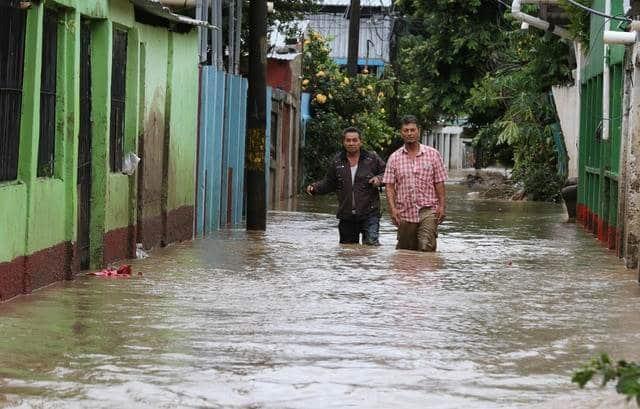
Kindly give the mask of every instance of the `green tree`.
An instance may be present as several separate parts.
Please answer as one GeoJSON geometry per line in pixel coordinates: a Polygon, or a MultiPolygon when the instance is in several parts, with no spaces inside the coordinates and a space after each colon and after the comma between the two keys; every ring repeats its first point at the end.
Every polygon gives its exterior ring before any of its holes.
{"type": "MultiPolygon", "coordinates": [[[[438,119],[445,118],[464,117],[475,132],[475,144],[483,149],[484,158],[514,163],[513,179],[522,183],[529,196],[537,200],[548,200],[557,197],[562,182],[556,172],[557,164],[552,128],[552,124],[557,121],[555,109],[549,97],[552,86],[568,82],[571,78],[570,47],[559,38],[536,29],[520,30],[520,22],[510,18],[507,10],[494,1],[474,0],[469,1],[441,0],[426,2],[415,0],[403,0],[402,4],[405,11],[410,13],[410,21],[414,23],[409,34],[402,43],[402,71],[399,75],[405,84],[400,87],[403,94],[401,112],[417,112],[427,125],[438,119]]],[[[535,13],[535,7],[528,6],[526,12],[535,13]]]]}
{"type": "Polygon", "coordinates": [[[381,153],[391,142],[395,131],[387,125],[387,99],[392,90],[390,79],[379,79],[375,76],[364,73],[351,78],[342,72],[339,66],[329,57],[330,50],[327,40],[317,33],[311,33],[305,43],[305,50],[303,60],[303,89],[311,94],[311,110],[312,118],[308,124],[306,132],[306,143],[303,152],[305,163],[305,181],[315,180],[323,176],[330,161],[341,146],[341,131],[348,126],[356,126],[362,131],[365,148],[381,153]]]}
{"type": "Polygon", "coordinates": [[[497,116],[475,137],[487,146],[497,147],[507,145],[512,149],[514,165],[513,178],[523,184],[526,191],[536,200],[549,200],[556,197],[563,181],[557,174],[557,163],[552,126],[557,120],[555,109],[550,99],[551,86],[566,83],[571,80],[570,51],[567,44],[550,34],[535,30],[524,31],[515,29],[508,35],[509,47],[504,50],[502,62],[497,70],[476,83],[466,104],[467,109],[473,116],[488,117],[487,111],[497,116]]]}
{"type": "Polygon", "coordinates": [[[493,71],[505,45],[505,37],[502,30],[504,8],[494,0],[400,0],[399,5],[406,29],[401,41],[399,64],[401,68],[398,74],[401,84],[399,90],[401,105],[400,114],[410,113],[417,116],[426,127],[443,118],[455,118],[465,113],[461,111],[476,81],[484,77],[486,73],[493,71]]]}

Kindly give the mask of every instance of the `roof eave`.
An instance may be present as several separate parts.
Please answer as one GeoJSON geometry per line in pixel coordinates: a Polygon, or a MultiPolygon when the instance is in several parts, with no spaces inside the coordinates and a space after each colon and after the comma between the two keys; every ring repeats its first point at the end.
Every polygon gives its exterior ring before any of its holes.
{"type": "Polygon", "coordinates": [[[172,12],[170,8],[161,4],[158,0],[130,0],[131,3],[149,13],[167,20],[177,23],[207,28],[217,30],[221,29],[219,27],[212,25],[207,21],[194,19],[183,15],[172,12]]]}

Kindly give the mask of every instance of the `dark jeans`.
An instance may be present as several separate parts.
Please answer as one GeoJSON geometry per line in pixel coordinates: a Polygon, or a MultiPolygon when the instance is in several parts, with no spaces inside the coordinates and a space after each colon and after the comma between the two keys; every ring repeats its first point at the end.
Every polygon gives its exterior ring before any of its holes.
{"type": "Polygon", "coordinates": [[[360,234],[362,234],[362,243],[366,245],[379,245],[378,236],[379,238],[379,221],[380,219],[378,215],[372,215],[362,220],[354,220],[340,219],[338,229],[339,227],[340,243],[349,244],[347,243],[355,244],[359,243],[360,234]]]}

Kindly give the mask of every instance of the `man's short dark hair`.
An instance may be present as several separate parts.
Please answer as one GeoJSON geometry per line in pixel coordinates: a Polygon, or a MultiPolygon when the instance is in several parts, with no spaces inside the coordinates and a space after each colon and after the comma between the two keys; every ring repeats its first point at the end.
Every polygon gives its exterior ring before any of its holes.
{"type": "Polygon", "coordinates": [[[401,127],[407,125],[411,124],[415,124],[416,126],[420,126],[419,125],[417,118],[413,115],[406,115],[401,118],[400,123],[401,127]]]}
{"type": "Polygon", "coordinates": [[[344,140],[345,137],[347,133],[357,133],[360,140],[361,138],[362,140],[362,134],[360,130],[358,128],[354,127],[346,127],[342,132],[342,139],[344,140]]]}

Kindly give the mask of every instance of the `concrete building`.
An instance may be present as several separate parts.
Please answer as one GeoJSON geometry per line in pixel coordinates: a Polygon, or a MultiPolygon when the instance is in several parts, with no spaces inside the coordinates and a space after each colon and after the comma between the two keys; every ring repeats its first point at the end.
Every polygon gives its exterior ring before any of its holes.
{"type": "Polygon", "coordinates": [[[149,247],[191,238],[193,233],[198,95],[198,33],[193,26],[205,23],[171,13],[151,0],[46,0],[42,1],[0,3],[0,83],[0,249],[0,299],[4,300],[64,278],[69,278],[82,269],[101,267],[117,260],[134,256],[138,241],[149,247]],[[128,152],[136,153],[143,159],[134,175],[126,174],[128,152]]]}
{"type": "Polygon", "coordinates": [[[299,37],[287,38],[275,29],[270,32],[270,51],[267,56],[267,83],[269,87],[268,112],[268,161],[268,203],[270,208],[274,208],[278,203],[293,197],[298,192],[301,176],[300,153],[301,105],[302,41],[302,35],[306,30],[306,22],[300,22],[299,28],[301,32],[299,37]]]}
{"type": "MultiPolygon", "coordinates": [[[[392,23],[390,12],[392,5],[392,0],[360,0],[361,10],[358,55],[358,66],[361,71],[366,67],[370,73],[381,75],[385,64],[389,64],[389,45],[392,23]]],[[[319,0],[319,11],[307,15],[310,29],[319,33],[329,40],[331,50],[330,55],[339,65],[343,66],[347,64],[348,51],[349,15],[350,0],[319,0]]]]}
{"type": "Polygon", "coordinates": [[[464,136],[465,127],[459,124],[443,124],[434,127],[423,134],[422,139],[423,144],[434,147],[441,153],[446,169],[451,170],[460,170],[466,168],[473,168],[475,165],[474,149],[472,145],[472,139],[464,136]]]}

